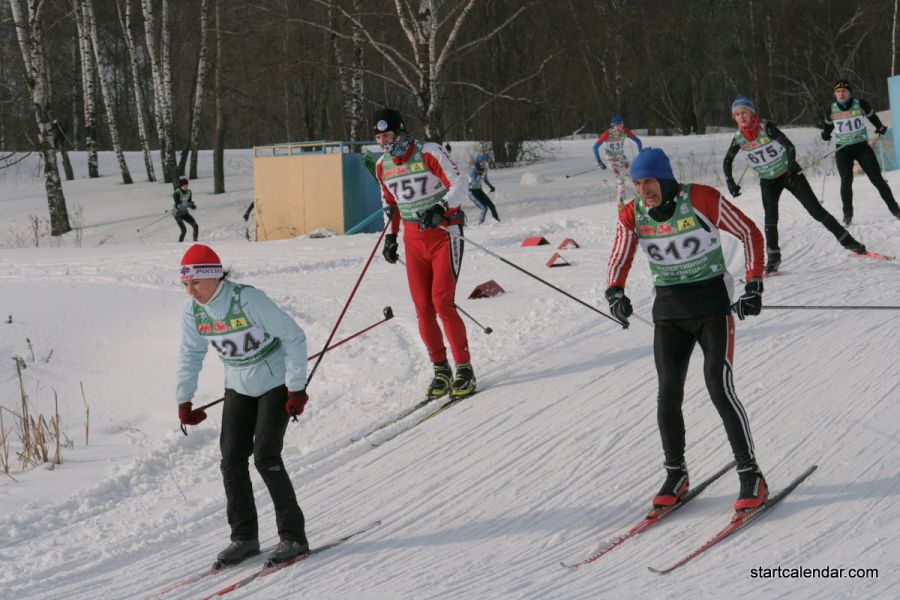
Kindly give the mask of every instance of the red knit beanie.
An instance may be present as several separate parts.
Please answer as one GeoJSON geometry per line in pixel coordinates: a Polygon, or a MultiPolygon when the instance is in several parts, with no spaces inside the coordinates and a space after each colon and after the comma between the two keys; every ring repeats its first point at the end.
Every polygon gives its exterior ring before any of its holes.
{"type": "Polygon", "coordinates": [[[207,246],[199,244],[193,244],[185,253],[181,261],[180,275],[181,281],[188,281],[196,279],[218,279],[222,277],[224,273],[223,266],[219,257],[213,249],[207,246]]]}

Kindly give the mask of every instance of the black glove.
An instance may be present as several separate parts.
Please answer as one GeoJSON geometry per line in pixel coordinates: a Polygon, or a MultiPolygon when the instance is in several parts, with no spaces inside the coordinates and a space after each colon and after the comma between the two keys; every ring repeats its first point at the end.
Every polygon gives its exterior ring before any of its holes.
{"type": "Polygon", "coordinates": [[[606,298],[609,303],[610,311],[615,318],[622,322],[626,328],[628,325],[628,317],[633,314],[633,308],[629,299],[624,293],[623,287],[615,286],[610,286],[605,293],[606,298]]]}
{"type": "Polygon", "coordinates": [[[250,214],[249,212],[245,212],[243,216],[243,219],[245,222],[249,220],[250,214]]]}
{"type": "Polygon", "coordinates": [[[887,132],[888,128],[882,124],[882,125],[879,126],[875,128],[875,133],[879,135],[883,135],[887,132]]]}
{"type": "Polygon", "coordinates": [[[439,204],[435,204],[430,208],[424,211],[421,216],[421,222],[420,229],[426,229],[435,228],[441,225],[444,220],[445,220],[443,216],[445,209],[443,205],[439,204]]]}
{"type": "Polygon", "coordinates": [[[195,204],[194,204],[192,200],[189,200],[187,203],[188,208],[192,209],[196,209],[197,208],[195,204]]]}
{"type": "Polygon", "coordinates": [[[831,133],[825,130],[822,130],[820,134],[821,138],[825,141],[830,141],[831,139],[831,133]]]}
{"type": "Polygon", "coordinates": [[[603,162],[602,160],[598,160],[598,166],[602,169],[607,169],[607,167],[603,162]]]}
{"type": "Polygon", "coordinates": [[[737,315],[740,320],[744,320],[748,316],[752,316],[759,315],[762,309],[762,302],[763,282],[759,279],[753,279],[746,283],[745,288],[745,293],[732,305],[732,309],[737,315]]]}
{"type": "Polygon", "coordinates": [[[490,188],[490,190],[493,194],[496,190],[496,188],[494,186],[489,186],[490,188]]]}
{"type": "Polygon", "coordinates": [[[397,236],[394,234],[386,234],[382,253],[385,260],[390,264],[394,264],[399,260],[397,236]]]}
{"type": "Polygon", "coordinates": [[[731,178],[726,179],[726,184],[730,194],[735,198],[741,195],[741,187],[731,178]]]}

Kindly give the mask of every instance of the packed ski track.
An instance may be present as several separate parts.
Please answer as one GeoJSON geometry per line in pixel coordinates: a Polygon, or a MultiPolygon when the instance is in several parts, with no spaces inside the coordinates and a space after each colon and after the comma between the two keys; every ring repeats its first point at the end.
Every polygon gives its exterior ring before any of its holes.
{"type": "MultiPolygon", "coordinates": [[[[391,306],[396,317],[326,355],[310,387],[307,410],[287,431],[284,454],[315,547],[380,521],[380,526],[233,592],[227,598],[409,599],[774,597],[898,598],[900,460],[900,340],[895,311],[767,310],[765,305],[900,305],[900,262],[855,259],[786,192],[781,200],[782,274],[765,280],[763,313],[737,324],[734,385],[749,414],[757,455],[774,494],[813,463],[820,467],[790,495],[755,523],[669,575],[652,574],[646,567],[666,567],[696,548],[728,522],[739,485],[730,471],[676,513],[595,562],[572,572],[559,563],[579,561],[641,519],[663,477],[651,327],[634,319],[627,331],[470,245],[466,249],[456,302],[494,333],[466,322],[479,393],[406,431],[436,403],[367,437],[357,438],[421,400],[431,375],[402,268],[375,258],[338,332],[336,341],[381,319],[384,306],[391,306]],[[756,578],[750,572],[757,567],[878,569],[878,578],[756,578]],[[507,291],[493,299],[467,300],[473,287],[493,278],[507,291]]],[[[57,469],[38,468],[0,477],[0,599],[148,598],[209,566],[228,541],[218,448],[220,410],[182,436],[173,399],[181,307],[187,298],[176,276],[181,252],[165,184],[120,185],[112,155],[102,155],[102,179],[64,182],[70,209],[81,207],[81,239],[29,241],[30,215],[46,215],[46,199],[33,161],[0,174],[0,352],[26,359],[25,386],[35,412],[51,416],[55,392],[65,433],[72,442],[57,469]],[[86,405],[90,406],[89,439],[85,444],[86,405]]],[[[542,161],[490,173],[502,222],[467,227],[470,239],[606,312],[603,294],[616,217],[613,177],[606,170],[565,178],[592,166],[591,138],[544,142],[542,161]],[[558,250],[572,266],[550,269],[544,263],[558,250]],[[552,245],[520,247],[523,238],[540,235],[552,245]],[[569,236],[582,247],[555,250],[569,236]]],[[[251,151],[227,153],[227,195],[213,195],[210,155],[202,157],[199,180],[191,182],[201,240],[215,247],[235,281],[256,285],[287,310],[307,332],[310,354],[320,351],[378,235],[247,243],[241,215],[252,199],[251,151]]],[[[691,363],[684,399],[690,478],[699,483],[732,459],[725,432],[704,387],[699,349],[691,363]]],[[[720,167],[730,134],[685,137],[643,137],[645,144],[666,149],[679,180],[709,183],[724,191],[720,167]]],[[[864,176],[856,178],[853,234],[876,253],[900,254],[900,228],[864,176]]],[[[264,555],[167,593],[164,598],[202,598],[262,567],[264,555]]],[[[649,320],[653,291],[645,258],[638,257],[626,288],[638,315],[649,320]]],[[[839,217],[838,178],[830,158],[807,174],[817,194],[825,180],[825,207],[839,217]]],[[[269,494],[252,468],[263,546],[277,542],[269,494]]],[[[15,411],[21,405],[14,361],[0,361],[0,405],[15,411]]],[[[195,404],[221,397],[222,367],[209,353],[195,404]]],[[[813,129],[789,129],[804,165],[828,151],[813,129]]],[[[737,205],[761,225],[762,210],[757,179],[748,172],[737,205]]],[[[727,235],[723,247],[734,280],[744,277],[742,251],[727,235]]],[[[453,158],[466,168],[478,147],[454,142],[453,158]]],[[[886,180],[900,194],[900,175],[890,172],[886,180]]],[[[86,173],[83,156],[73,155],[78,174],[86,173]]],[[[142,159],[129,153],[134,174],[142,159]]]]}

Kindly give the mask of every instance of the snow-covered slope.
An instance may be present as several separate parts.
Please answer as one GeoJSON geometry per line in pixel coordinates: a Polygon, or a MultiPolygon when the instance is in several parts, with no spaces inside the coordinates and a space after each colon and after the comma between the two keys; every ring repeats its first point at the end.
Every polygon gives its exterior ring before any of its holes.
{"type": "MultiPolygon", "coordinates": [[[[353,443],[352,439],[417,402],[431,376],[402,269],[375,259],[337,335],[340,339],[380,319],[384,305],[393,307],[396,318],[327,355],[310,386],[308,411],[288,430],[284,454],[315,546],[380,518],[382,525],[335,549],[232,593],[234,598],[398,599],[775,597],[897,598],[900,514],[893,508],[900,488],[900,339],[894,311],[769,310],[738,325],[736,388],[749,413],[760,462],[775,491],[811,463],[821,467],[779,507],[751,528],[667,577],[649,573],[645,566],[665,566],[705,540],[727,521],[738,484],[730,472],[668,521],[580,571],[565,571],[558,562],[577,559],[639,519],[664,475],[656,423],[652,328],[636,320],[627,331],[469,245],[459,285],[457,302],[494,333],[487,335],[469,323],[470,345],[481,391],[470,399],[379,446],[396,428],[353,443]],[[753,579],[751,568],[877,568],[878,579],[753,579]],[[475,284],[496,279],[508,292],[493,299],[466,300],[475,284]]],[[[161,184],[120,185],[110,156],[103,156],[103,178],[64,183],[70,207],[83,207],[82,239],[27,248],[29,215],[46,215],[46,202],[32,162],[0,174],[0,318],[0,354],[25,358],[25,385],[36,411],[51,414],[55,392],[71,448],[63,449],[64,465],[0,477],[0,598],[146,598],[207,565],[228,540],[218,454],[219,409],[186,437],[179,432],[173,396],[179,310],[186,298],[176,278],[183,245],[170,218],[148,227],[169,206],[168,188],[161,184]],[[85,403],[90,406],[90,440],[85,446],[85,403]]],[[[605,269],[615,224],[612,177],[602,170],[566,178],[593,165],[590,139],[544,143],[544,161],[491,174],[502,222],[467,228],[471,239],[605,311],[605,269]],[[520,248],[520,241],[541,234],[555,244],[571,236],[582,248],[560,251],[573,266],[547,269],[554,246],[520,248]]],[[[202,239],[215,247],[237,280],[259,286],[289,311],[308,333],[311,353],[320,350],[378,235],[247,243],[240,217],[253,195],[250,152],[229,153],[228,195],[213,196],[208,156],[193,187],[202,239]]],[[[895,305],[900,294],[899,264],[853,258],[787,194],[780,205],[784,275],[767,280],[764,301],[772,305],[895,305]]],[[[723,428],[703,386],[699,352],[694,356],[685,396],[689,469],[697,482],[731,458],[723,428]]],[[[728,135],[645,139],[669,152],[679,178],[721,185],[720,165],[728,135]]],[[[864,176],[857,180],[853,233],[873,250],[900,253],[900,229],[864,176]]],[[[261,559],[167,594],[173,598],[201,598],[262,563],[261,559]]],[[[645,259],[636,258],[627,290],[639,315],[649,319],[651,287],[645,259]]],[[[839,216],[838,181],[828,160],[808,174],[828,210],[839,216]]],[[[19,391],[13,360],[0,361],[0,404],[17,411],[19,391]]],[[[209,355],[196,401],[211,401],[221,394],[222,367],[209,355]]],[[[274,519],[268,494],[254,473],[263,544],[275,539],[274,519]]],[[[807,165],[827,151],[812,129],[789,130],[807,165]]],[[[762,212],[756,179],[748,172],[737,204],[761,224],[762,212]]],[[[725,246],[731,272],[740,277],[744,258],[730,238],[725,246]]],[[[454,158],[466,163],[475,148],[454,143],[454,158]]],[[[129,157],[137,180],[140,156],[129,157]]],[[[900,176],[888,174],[888,180],[900,191],[900,176]]]]}

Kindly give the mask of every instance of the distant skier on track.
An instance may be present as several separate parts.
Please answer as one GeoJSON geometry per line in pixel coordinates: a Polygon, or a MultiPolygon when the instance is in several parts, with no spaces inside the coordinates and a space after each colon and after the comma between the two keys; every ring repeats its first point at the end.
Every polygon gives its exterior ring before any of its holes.
{"type": "Polygon", "coordinates": [[[475,394],[476,380],[470,360],[466,328],[455,306],[456,284],[462,261],[464,241],[440,227],[462,232],[465,219],[460,207],[467,194],[465,177],[440,144],[429,142],[417,142],[407,131],[399,111],[387,108],[374,112],[373,123],[376,143],[385,151],[376,164],[376,176],[381,186],[383,200],[392,210],[390,232],[385,237],[383,256],[391,265],[399,260],[397,237],[402,220],[408,284],[416,310],[420,335],[426,346],[434,368],[434,377],[426,392],[427,398],[438,398],[445,395],[460,399],[475,394]],[[444,334],[448,339],[456,366],[455,378],[448,362],[444,334]],[[437,321],[439,316],[443,325],[444,335],[437,321]]]}
{"type": "Polygon", "coordinates": [[[639,138],[630,130],[625,127],[622,117],[614,115],[611,119],[609,128],[598,137],[592,149],[598,165],[601,169],[606,169],[608,164],[612,171],[617,183],[617,206],[621,210],[624,205],[626,179],[628,175],[629,164],[625,154],[625,139],[631,139],[636,145],[639,153],[642,148],[642,144],[639,138]],[[601,158],[600,151],[602,147],[606,163],[601,158]]]}
{"type": "Polygon", "coordinates": [[[876,188],[893,216],[900,220],[900,208],[882,174],[874,152],[868,143],[868,133],[863,119],[868,119],[875,128],[875,133],[882,136],[888,131],[869,104],[863,99],[854,97],[851,84],[845,80],[840,80],[833,85],[834,100],[825,111],[825,125],[821,134],[823,140],[829,141],[834,131],[836,145],[835,160],[841,180],[841,196],[845,225],[850,226],[853,216],[853,194],[852,190],[853,174],[853,161],[857,162],[876,188]]]}
{"type": "Polygon", "coordinates": [[[739,96],[733,102],[731,108],[733,117],[739,128],[734,137],[723,161],[723,169],[728,189],[733,197],[740,196],[741,188],[734,180],[732,173],[732,164],[735,156],[741,151],[759,177],[764,213],[767,259],[765,273],[777,272],[781,263],[781,254],[778,229],[779,211],[779,201],[782,191],[787,190],[797,198],[805,210],[831,233],[843,247],[858,254],[865,254],[867,250],[825,209],[816,197],[797,160],[795,147],[785,135],[774,123],[759,118],[754,104],[750,98],[739,96]]]}
{"type": "Polygon", "coordinates": [[[704,354],[704,374],[708,392],[722,419],[735,458],[741,485],[735,511],[758,507],[767,499],[767,485],[757,463],[747,415],[734,390],[732,368],[734,340],[734,310],[740,319],[762,312],[762,236],[754,222],[709,186],[676,182],[666,153],[656,147],[640,151],[630,169],[637,196],[619,212],[614,246],[609,260],[606,295],[612,314],[625,323],[633,311],[624,289],[638,243],[646,253],[656,291],[652,312],[655,325],[654,354],[659,385],[657,417],[665,458],[666,480],[653,502],[654,507],[674,506],[690,488],[685,458],[685,428],[682,410],[684,387],[693,348],[698,343],[704,354]],[[744,294],[731,306],[731,278],[727,271],[721,245],[722,230],[736,236],[744,246],[747,282],[744,294]]]}
{"type": "Polygon", "coordinates": [[[476,156],[469,177],[469,181],[468,186],[470,198],[480,211],[479,224],[483,223],[489,209],[495,221],[500,221],[496,207],[490,198],[482,189],[483,184],[487,184],[493,194],[495,188],[488,179],[488,169],[489,165],[488,158],[485,154],[481,153],[476,156]]]}
{"type": "Polygon", "coordinates": [[[178,187],[173,194],[173,207],[172,214],[180,230],[179,242],[183,242],[186,235],[186,228],[184,223],[190,224],[192,228],[193,242],[198,241],[198,224],[191,214],[190,216],[189,209],[197,209],[192,199],[192,192],[189,188],[189,181],[185,178],[180,178],[178,187]]]}
{"type": "Polygon", "coordinates": [[[183,425],[197,425],[206,418],[205,411],[192,409],[192,400],[208,345],[216,350],[225,367],[225,387],[220,444],[222,456],[221,467],[227,503],[227,516],[231,531],[231,544],[217,556],[217,564],[223,566],[236,563],[260,551],[257,514],[247,461],[250,455],[272,498],[280,542],[269,555],[269,561],[277,564],[309,552],[304,518],[281,456],[284,437],[290,417],[301,415],[307,402],[306,383],[307,350],[305,334],[291,317],[258,289],[229,281],[217,254],[208,246],[194,244],[184,255],[181,262],[180,278],[191,300],[182,312],[182,333],[176,393],[179,418],[183,425]]]}

